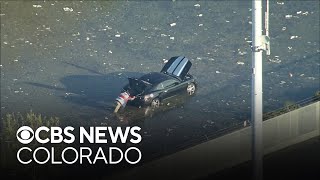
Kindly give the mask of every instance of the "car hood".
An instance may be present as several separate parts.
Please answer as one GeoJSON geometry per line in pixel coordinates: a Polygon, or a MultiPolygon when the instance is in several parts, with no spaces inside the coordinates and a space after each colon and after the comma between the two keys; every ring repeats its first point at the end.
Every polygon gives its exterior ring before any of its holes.
{"type": "Polygon", "coordinates": [[[165,65],[162,69],[161,72],[167,74],[175,76],[181,79],[184,79],[186,75],[189,71],[192,65],[192,64],[186,57],[180,56],[176,56],[178,57],[172,57],[165,65]]]}

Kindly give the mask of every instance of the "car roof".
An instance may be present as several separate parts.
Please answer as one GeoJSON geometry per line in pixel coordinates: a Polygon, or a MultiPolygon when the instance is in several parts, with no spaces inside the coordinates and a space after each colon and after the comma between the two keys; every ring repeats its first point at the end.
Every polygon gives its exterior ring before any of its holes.
{"type": "Polygon", "coordinates": [[[152,72],[147,74],[146,74],[139,78],[139,80],[142,80],[147,82],[153,85],[155,85],[167,80],[171,79],[178,80],[175,78],[170,76],[163,73],[156,72],[152,72]]]}

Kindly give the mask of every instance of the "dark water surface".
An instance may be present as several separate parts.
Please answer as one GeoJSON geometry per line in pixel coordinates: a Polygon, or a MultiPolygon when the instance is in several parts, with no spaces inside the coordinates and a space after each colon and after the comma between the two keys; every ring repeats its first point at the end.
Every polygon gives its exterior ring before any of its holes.
{"type": "MultiPolygon", "coordinates": [[[[64,124],[89,125],[110,125],[123,124],[138,125],[143,128],[143,146],[148,154],[168,152],[178,146],[221,129],[240,123],[250,117],[251,51],[249,45],[251,38],[251,1],[189,1],[185,2],[157,1],[109,1],[105,2],[61,1],[32,2],[12,1],[1,1],[1,117],[10,112],[26,112],[30,110],[47,115],[60,117],[64,124]],[[184,55],[192,61],[191,74],[197,78],[199,88],[196,96],[186,100],[178,100],[177,104],[171,105],[153,116],[144,117],[144,109],[129,108],[117,117],[112,114],[112,105],[120,90],[127,82],[127,76],[140,76],[144,73],[161,70],[165,60],[178,55],[184,55]]],[[[319,88],[319,1],[270,1],[270,13],[271,55],[264,58],[264,111],[267,112],[282,107],[286,101],[298,101],[314,95],[319,88]]]]}

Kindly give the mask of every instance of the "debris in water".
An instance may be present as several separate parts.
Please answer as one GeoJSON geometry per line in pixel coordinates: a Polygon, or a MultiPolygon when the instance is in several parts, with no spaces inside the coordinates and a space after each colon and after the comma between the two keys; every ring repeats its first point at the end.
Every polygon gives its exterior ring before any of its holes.
{"type": "Polygon", "coordinates": [[[112,54],[112,51],[111,50],[107,51],[111,54],[112,54]]]}
{"type": "Polygon", "coordinates": [[[73,12],[73,8],[65,7],[62,9],[66,12],[73,12]]]}
{"type": "Polygon", "coordinates": [[[37,8],[41,8],[43,6],[39,5],[33,5],[33,7],[37,8]]]}
{"type": "Polygon", "coordinates": [[[246,51],[242,52],[241,53],[240,49],[238,49],[238,54],[240,55],[244,55],[248,53],[246,51]]]}
{"type": "Polygon", "coordinates": [[[280,84],[281,86],[281,84],[285,84],[286,82],[285,81],[281,81],[280,84]]]}
{"type": "Polygon", "coordinates": [[[288,74],[290,75],[288,76],[293,77],[293,74],[291,73],[288,74]]]}
{"type": "Polygon", "coordinates": [[[171,131],[174,129],[170,128],[165,129],[167,130],[167,132],[166,136],[169,136],[171,132],[171,131]]]}
{"type": "Polygon", "coordinates": [[[287,19],[290,19],[294,16],[290,15],[285,15],[286,20],[287,19]]]}
{"type": "Polygon", "coordinates": [[[218,74],[222,72],[219,71],[215,71],[217,75],[218,74]]]}
{"type": "Polygon", "coordinates": [[[281,63],[281,59],[280,61],[279,56],[275,56],[275,58],[273,59],[267,59],[271,62],[276,63],[281,63]]]}
{"type": "Polygon", "coordinates": [[[198,17],[202,17],[203,15],[204,14],[199,14],[198,17]]]}
{"type": "Polygon", "coordinates": [[[236,63],[239,65],[244,65],[246,63],[239,61],[236,63]]]}
{"type": "Polygon", "coordinates": [[[282,31],[285,31],[286,29],[286,27],[282,27],[282,31]]]}
{"type": "Polygon", "coordinates": [[[203,26],[203,24],[199,24],[199,27],[203,26]]]}
{"type": "Polygon", "coordinates": [[[170,25],[171,27],[176,26],[176,23],[171,23],[170,25]]]}
{"type": "Polygon", "coordinates": [[[211,120],[208,120],[205,122],[211,125],[213,125],[215,122],[211,120]]]}
{"type": "Polygon", "coordinates": [[[290,39],[294,39],[298,38],[298,36],[291,36],[290,39]]]}
{"type": "Polygon", "coordinates": [[[78,31],[77,34],[72,34],[72,36],[77,36],[81,34],[79,33],[78,31]]]}
{"type": "Polygon", "coordinates": [[[314,77],[307,77],[307,79],[313,80],[317,79],[314,77]]]}
{"type": "Polygon", "coordinates": [[[174,40],[174,37],[170,37],[171,40],[174,40]]]}
{"type": "Polygon", "coordinates": [[[108,26],[104,26],[109,30],[112,29],[112,28],[108,26]]]}
{"type": "Polygon", "coordinates": [[[277,2],[278,5],[284,5],[284,2],[277,2]]]}
{"type": "Polygon", "coordinates": [[[197,7],[200,7],[200,4],[196,4],[193,6],[197,7]]]}
{"type": "Polygon", "coordinates": [[[120,37],[121,35],[120,34],[116,34],[115,37],[120,37]]]}

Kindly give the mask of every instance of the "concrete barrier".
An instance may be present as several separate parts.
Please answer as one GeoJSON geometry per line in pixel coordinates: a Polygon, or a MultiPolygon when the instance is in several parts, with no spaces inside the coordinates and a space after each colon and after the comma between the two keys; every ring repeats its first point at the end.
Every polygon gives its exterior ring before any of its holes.
{"type": "MultiPolygon", "coordinates": [[[[113,179],[129,179],[134,177],[136,179],[182,179],[193,179],[202,177],[241,163],[250,160],[251,140],[251,127],[247,127],[242,129],[217,138],[159,159],[131,169],[126,173],[115,175],[113,179]]],[[[319,109],[320,103],[319,101],[309,105],[281,115],[265,121],[263,123],[263,135],[264,153],[267,154],[320,135],[320,124],[319,109]]]]}

